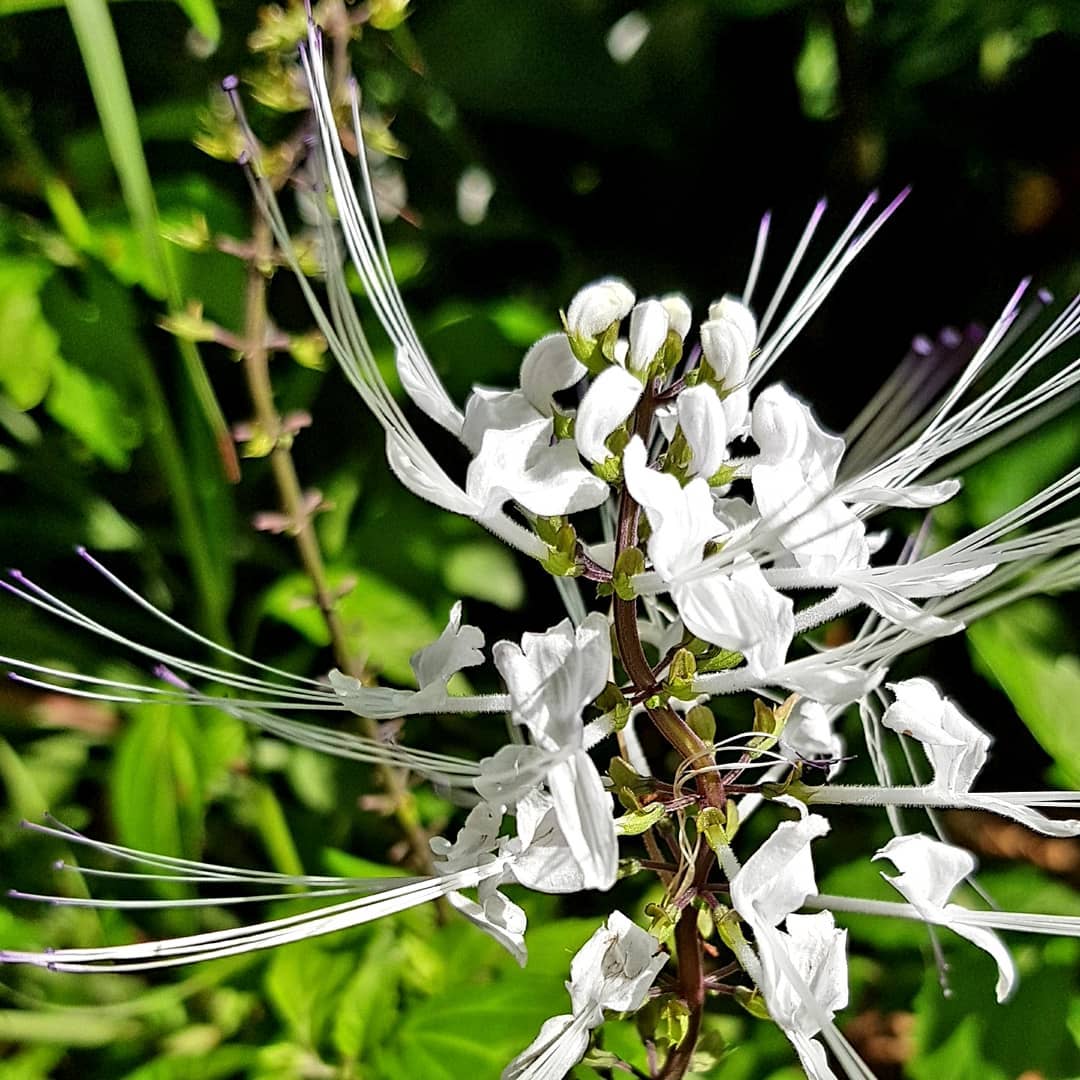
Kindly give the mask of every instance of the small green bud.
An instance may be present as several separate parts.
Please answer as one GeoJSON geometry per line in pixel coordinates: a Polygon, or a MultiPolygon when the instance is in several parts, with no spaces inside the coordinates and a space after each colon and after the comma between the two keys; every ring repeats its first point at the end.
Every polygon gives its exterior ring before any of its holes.
{"type": "Polygon", "coordinates": [[[671,662],[668,674],[664,684],[665,691],[671,695],[682,700],[691,700],[695,695],[693,688],[693,681],[697,673],[696,659],[691,651],[681,647],[675,654],[671,662]]]}
{"type": "Polygon", "coordinates": [[[313,370],[323,370],[325,366],[325,356],[327,348],[327,341],[319,331],[312,331],[305,334],[290,336],[288,348],[290,354],[295,361],[303,367],[313,370]]]}
{"type": "Polygon", "coordinates": [[[203,309],[201,303],[191,302],[185,310],[165,317],[160,322],[161,327],[178,338],[195,343],[217,341],[220,328],[215,324],[202,318],[203,309]]]}
{"type": "Polygon", "coordinates": [[[705,838],[710,847],[715,851],[728,847],[738,828],[738,813],[736,804],[730,798],[723,808],[715,807],[705,807],[698,815],[696,821],[698,830],[705,838]]]}
{"type": "Polygon", "coordinates": [[[615,592],[622,600],[629,601],[633,600],[636,595],[633,588],[632,579],[645,571],[644,555],[639,548],[626,548],[619,556],[615,563],[612,582],[615,592]]]}
{"type": "Polygon", "coordinates": [[[703,705],[696,705],[687,712],[685,718],[688,725],[703,742],[709,744],[714,743],[716,731],[716,720],[714,715],[708,707],[703,705]]]}
{"type": "Polygon", "coordinates": [[[660,998],[650,1001],[635,1015],[635,1022],[642,1037],[654,1043],[661,1053],[667,1053],[671,1048],[680,1044],[686,1037],[689,1031],[690,1013],[688,1006],[674,995],[666,995],[660,998]]]}
{"type": "Polygon", "coordinates": [[[187,222],[171,225],[161,224],[161,234],[164,239],[186,250],[194,252],[202,252],[210,249],[211,235],[208,222],[204,214],[196,211],[187,222]]]}
{"type": "Polygon", "coordinates": [[[665,815],[665,808],[662,803],[651,803],[648,807],[631,811],[614,820],[618,835],[629,836],[641,835],[646,832],[659,822],[665,815]]]}

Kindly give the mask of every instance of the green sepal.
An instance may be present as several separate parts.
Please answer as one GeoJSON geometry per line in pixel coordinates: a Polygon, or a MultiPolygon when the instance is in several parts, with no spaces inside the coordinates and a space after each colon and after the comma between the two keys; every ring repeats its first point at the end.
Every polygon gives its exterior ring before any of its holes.
{"type": "Polygon", "coordinates": [[[662,943],[669,942],[674,933],[679,913],[671,910],[661,904],[649,903],[645,905],[644,912],[651,920],[649,932],[662,943]]]}
{"type": "Polygon", "coordinates": [[[634,810],[616,819],[614,823],[618,834],[624,836],[637,836],[646,832],[659,822],[666,814],[663,803],[655,802],[644,808],[634,810]]]}
{"type": "Polygon", "coordinates": [[[613,757],[609,763],[608,774],[613,784],[614,792],[620,803],[627,810],[632,812],[642,809],[641,798],[650,794],[653,790],[653,783],[647,778],[643,777],[634,770],[630,764],[620,757],[613,757]]]}
{"type": "Polygon", "coordinates": [[[718,487],[725,486],[733,482],[736,478],[738,469],[730,465],[722,465],[708,480],[709,487],[718,487]]]}
{"type": "Polygon", "coordinates": [[[594,707],[598,708],[604,716],[610,717],[613,730],[617,731],[622,729],[627,723],[631,710],[630,702],[618,687],[613,683],[609,682],[593,703],[594,707]]]}
{"type": "Polygon", "coordinates": [[[621,552],[615,563],[612,581],[613,588],[621,600],[628,601],[634,600],[636,595],[633,588],[632,579],[645,571],[645,557],[639,548],[631,547],[621,552]]]}
{"type": "Polygon", "coordinates": [[[716,718],[709,707],[702,705],[696,705],[686,713],[686,723],[704,743],[710,744],[714,743],[716,732],[716,718]]]}
{"type": "Polygon", "coordinates": [[[558,408],[554,408],[552,415],[554,436],[558,439],[573,439],[575,427],[575,415],[562,413],[558,408]]]}
{"type": "Polygon", "coordinates": [[[792,694],[781,704],[774,707],[759,699],[754,700],[754,720],[753,729],[756,735],[750,742],[750,758],[758,758],[761,753],[770,749],[776,744],[786,725],[787,720],[798,699],[798,694],[792,694]]]}
{"type": "Polygon", "coordinates": [[[633,858],[623,858],[618,861],[617,876],[617,881],[634,876],[643,870],[640,860],[633,858]]]}
{"type": "Polygon", "coordinates": [[[626,1064],[618,1056],[608,1051],[595,1047],[591,1047],[580,1061],[582,1065],[595,1070],[620,1070],[626,1064]]]}
{"type": "Polygon", "coordinates": [[[733,995],[737,1003],[748,1013],[758,1019],[771,1021],[772,1020],[759,989],[742,986],[737,986],[733,995]]]}
{"type": "Polygon", "coordinates": [[[665,1054],[672,1048],[681,1044],[689,1032],[690,1018],[690,1010],[684,1002],[674,995],[665,995],[647,1002],[634,1018],[641,1037],[654,1043],[660,1053],[665,1054]]]}
{"type": "Polygon", "coordinates": [[[620,455],[610,455],[602,462],[592,464],[591,469],[596,476],[610,484],[616,484],[620,482],[622,477],[622,460],[620,455]]]}
{"type": "Polygon", "coordinates": [[[798,765],[792,779],[782,783],[768,783],[761,786],[761,795],[767,799],[775,799],[781,796],[788,796],[794,798],[807,805],[811,804],[815,796],[822,788],[804,784],[798,777],[801,770],[798,765]]]}
{"type": "Polygon", "coordinates": [[[699,674],[713,673],[730,669],[736,667],[743,662],[744,658],[742,654],[735,651],[722,649],[713,652],[698,660],[697,669],[699,674]]]}
{"type": "Polygon", "coordinates": [[[543,567],[554,576],[567,577],[580,576],[582,568],[577,561],[577,539],[575,529],[563,519],[550,519],[553,520],[563,520],[564,524],[555,531],[553,541],[548,541],[549,549],[548,555],[542,562],[543,567]]]}
{"type": "Polygon", "coordinates": [[[550,546],[556,545],[560,529],[567,524],[567,518],[561,517],[537,517],[534,522],[534,529],[541,540],[550,546]]]}
{"type": "Polygon", "coordinates": [[[195,343],[217,341],[221,329],[216,324],[203,319],[203,304],[192,301],[183,312],[177,312],[161,319],[159,326],[179,339],[195,343]]]}
{"type": "Polygon", "coordinates": [[[665,691],[672,696],[682,700],[692,700],[696,695],[692,685],[697,673],[696,659],[691,651],[685,648],[680,648],[675,654],[671,662],[664,686],[665,691]]]}

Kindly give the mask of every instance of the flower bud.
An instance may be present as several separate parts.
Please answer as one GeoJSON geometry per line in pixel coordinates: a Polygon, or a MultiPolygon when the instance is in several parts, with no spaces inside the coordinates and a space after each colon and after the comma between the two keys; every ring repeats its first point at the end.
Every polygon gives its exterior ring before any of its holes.
{"type": "Polygon", "coordinates": [[[577,337],[594,339],[603,334],[612,324],[620,321],[629,314],[635,299],[634,294],[626,284],[618,279],[610,278],[601,280],[586,286],[575,295],[568,308],[566,319],[567,332],[577,337]]]}
{"type": "Polygon", "coordinates": [[[637,372],[647,371],[666,342],[669,328],[669,315],[663,304],[655,299],[650,299],[637,304],[630,315],[628,366],[630,370],[637,372]]]}

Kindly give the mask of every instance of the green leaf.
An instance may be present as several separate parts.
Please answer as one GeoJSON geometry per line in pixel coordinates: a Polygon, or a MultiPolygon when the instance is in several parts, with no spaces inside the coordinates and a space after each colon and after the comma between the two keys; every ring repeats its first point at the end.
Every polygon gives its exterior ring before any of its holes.
{"type": "Polygon", "coordinates": [[[158,1058],[124,1076],[122,1080],[219,1080],[233,1076],[253,1063],[258,1055],[258,1048],[240,1045],[218,1046],[200,1055],[176,1055],[158,1058]]]}
{"type": "Polygon", "coordinates": [[[80,1011],[78,1022],[73,1022],[71,1017],[60,1011],[38,1011],[24,1010],[0,1010],[0,1043],[50,1043],[78,1047],[106,1046],[119,1040],[130,1039],[140,1031],[140,1025],[134,1021],[80,1011]]]}
{"type": "Polygon", "coordinates": [[[4,257],[0,262],[0,324],[3,328],[4,347],[0,352],[0,386],[18,409],[27,410],[37,405],[44,397],[55,367],[61,363],[58,336],[43,314],[39,298],[40,289],[52,274],[52,267],[35,260],[4,257]]]}
{"type": "Polygon", "coordinates": [[[502,545],[484,540],[459,545],[449,550],[443,564],[443,581],[449,592],[456,596],[466,596],[489,602],[507,610],[518,610],[525,600],[525,586],[519,569],[512,555],[502,545]]]}
{"type": "Polygon", "coordinates": [[[296,1040],[305,1046],[315,1049],[327,1024],[336,1013],[338,1000],[354,968],[354,958],[347,953],[331,952],[313,940],[282,947],[275,951],[266,976],[265,986],[272,1005],[292,1031],[296,1040]]]}
{"type": "Polygon", "coordinates": [[[1054,655],[1039,641],[1040,632],[1053,609],[1044,601],[1031,601],[978,621],[966,631],[978,667],[999,684],[1034,737],[1055,761],[1072,787],[1080,787],[1080,725],[1075,724],[1074,705],[1080,698],[1080,658],[1073,655],[1054,655]]]}
{"type": "Polygon", "coordinates": [[[111,386],[58,359],[53,368],[52,381],[46,401],[47,410],[54,420],[77,436],[94,454],[111,467],[118,470],[128,468],[131,450],[141,442],[140,425],[131,415],[130,407],[123,402],[111,386]]]}
{"type": "MultiPolygon", "coordinates": [[[[198,766],[199,732],[190,708],[182,705],[154,704],[136,708],[116,750],[110,785],[113,812],[121,839],[126,846],[168,855],[192,856],[199,851],[203,821],[203,788],[198,766]]],[[[154,886],[171,895],[176,894],[176,886],[158,882],[154,886]]]]}
{"type": "Polygon", "coordinates": [[[355,1062],[363,1056],[366,1049],[383,1043],[396,1022],[400,965],[403,958],[396,946],[394,931],[387,924],[377,927],[375,935],[365,951],[364,958],[343,991],[337,1007],[332,1034],[333,1044],[346,1062],[355,1062]]]}
{"type": "Polygon", "coordinates": [[[568,1009],[568,996],[559,981],[522,972],[516,977],[507,977],[490,986],[460,986],[415,1005],[402,1016],[387,1057],[378,1059],[379,1075],[386,1077],[421,1076],[428,1080],[496,1080],[508,1061],[534,1038],[544,1020],[568,1009]]]}

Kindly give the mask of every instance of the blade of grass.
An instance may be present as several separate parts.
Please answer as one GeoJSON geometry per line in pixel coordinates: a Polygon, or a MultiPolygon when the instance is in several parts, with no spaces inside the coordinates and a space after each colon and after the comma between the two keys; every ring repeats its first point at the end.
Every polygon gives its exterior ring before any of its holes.
{"type": "MultiPolygon", "coordinates": [[[[216,46],[220,40],[221,28],[220,21],[213,0],[177,0],[177,4],[186,14],[194,29],[206,39],[212,46],[216,46]]],[[[64,5],[64,0],[0,0],[0,18],[17,14],[57,8],[64,5]]]]}
{"type": "MultiPolygon", "coordinates": [[[[183,310],[183,298],[160,232],[156,203],[138,129],[136,115],[115,33],[105,0],[67,0],[67,5],[112,160],[118,176],[125,201],[153,272],[159,281],[171,314],[183,310]]],[[[203,618],[209,634],[224,644],[227,638],[224,615],[226,591],[211,560],[193,488],[162,385],[149,360],[139,365],[138,375],[145,398],[148,430],[167,480],[181,539],[200,598],[203,618]]],[[[195,344],[180,340],[178,344],[193,390],[212,429],[230,480],[239,475],[233,443],[195,344]]]]}

